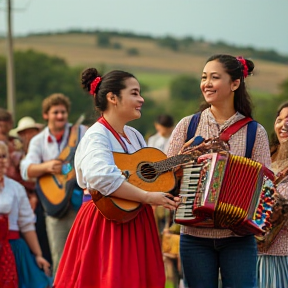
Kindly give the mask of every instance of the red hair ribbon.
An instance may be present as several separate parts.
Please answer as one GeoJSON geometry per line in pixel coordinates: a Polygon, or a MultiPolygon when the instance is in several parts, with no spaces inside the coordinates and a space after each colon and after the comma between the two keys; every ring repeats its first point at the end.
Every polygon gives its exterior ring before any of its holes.
{"type": "Polygon", "coordinates": [[[101,82],[102,78],[99,76],[95,78],[90,85],[90,89],[89,93],[92,95],[94,95],[94,94],[99,83],[101,82]]]}
{"type": "Polygon", "coordinates": [[[239,61],[237,62],[240,62],[241,63],[243,68],[242,69],[243,75],[245,79],[248,75],[248,67],[245,59],[241,56],[238,57],[235,58],[239,61]]]}

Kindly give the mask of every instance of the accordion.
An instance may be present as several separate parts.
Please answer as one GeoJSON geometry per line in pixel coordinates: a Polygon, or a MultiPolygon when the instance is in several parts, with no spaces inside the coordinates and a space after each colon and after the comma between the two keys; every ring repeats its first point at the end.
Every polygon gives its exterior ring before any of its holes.
{"type": "Polygon", "coordinates": [[[183,166],[183,176],[181,180],[180,191],[179,195],[181,200],[174,215],[174,221],[179,224],[191,226],[202,227],[226,228],[230,229],[239,235],[259,234],[263,234],[270,226],[269,218],[272,212],[275,191],[274,182],[274,173],[261,164],[248,158],[233,155],[226,152],[206,154],[197,164],[183,166]]]}

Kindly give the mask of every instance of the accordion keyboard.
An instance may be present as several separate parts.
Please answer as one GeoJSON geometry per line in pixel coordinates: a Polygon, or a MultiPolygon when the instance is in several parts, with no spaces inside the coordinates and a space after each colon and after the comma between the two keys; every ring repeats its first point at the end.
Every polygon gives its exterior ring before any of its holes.
{"type": "Polygon", "coordinates": [[[180,220],[191,220],[197,217],[193,216],[193,212],[192,212],[196,194],[199,188],[199,181],[203,164],[194,164],[192,165],[187,165],[183,166],[183,176],[181,180],[180,191],[179,196],[181,197],[181,201],[176,211],[175,215],[175,219],[180,220]]]}

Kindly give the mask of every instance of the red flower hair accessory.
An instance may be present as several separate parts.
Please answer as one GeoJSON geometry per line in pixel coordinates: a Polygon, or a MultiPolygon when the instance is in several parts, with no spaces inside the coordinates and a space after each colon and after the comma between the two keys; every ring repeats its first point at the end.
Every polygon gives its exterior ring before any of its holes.
{"type": "Polygon", "coordinates": [[[239,61],[237,62],[240,62],[242,66],[243,77],[246,78],[248,75],[248,67],[246,61],[242,56],[239,56],[235,58],[239,61]]]}
{"type": "Polygon", "coordinates": [[[101,81],[103,79],[99,76],[95,78],[90,85],[90,89],[89,93],[92,95],[94,95],[95,92],[97,87],[101,81]]]}

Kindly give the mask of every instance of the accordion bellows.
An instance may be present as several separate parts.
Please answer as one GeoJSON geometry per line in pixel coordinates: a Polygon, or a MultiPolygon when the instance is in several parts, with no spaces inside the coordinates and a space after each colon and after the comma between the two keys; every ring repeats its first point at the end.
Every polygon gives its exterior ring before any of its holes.
{"type": "Polygon", "coordinates": [[[232,155],[226,152],[208,154],[201,158],[200,163],[193,165],[187,165],[183,166],[183,176],[181,180],[180,192],[181,202],[176,211],[175,216],[175,222],[183,225],[204,227],[225,228],[233,230],[236,234],[243,235],[254,234],[256,235],[263,234],[270,226],[269,218],[271,214],[273,205],[273,196],[275,189],[273,183],[275,174],[260,163],[244,157],[232,155]]]}

